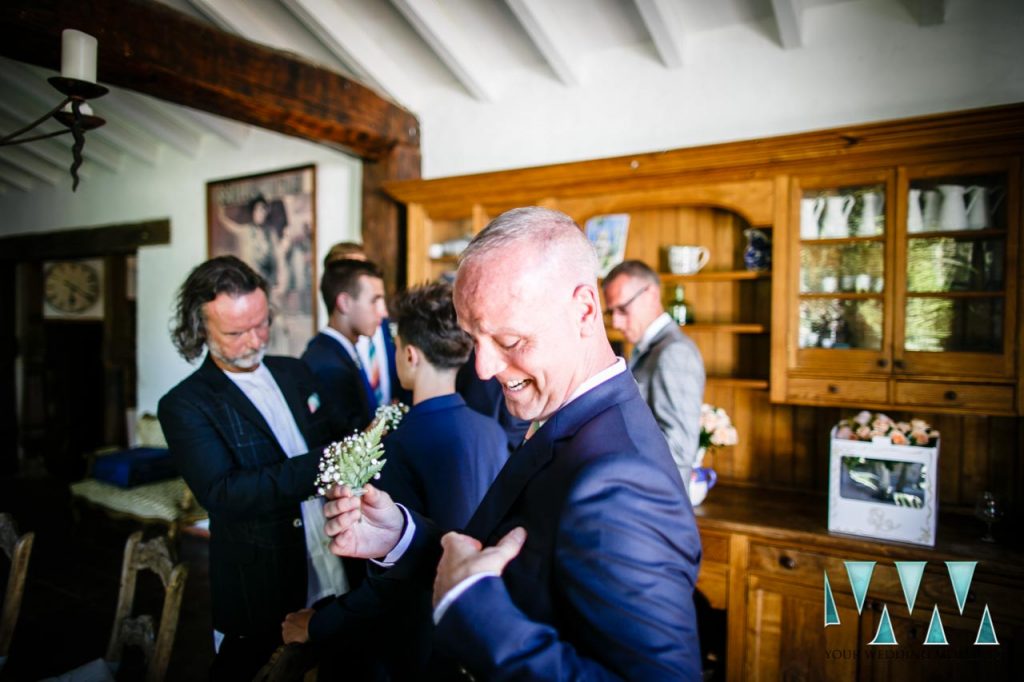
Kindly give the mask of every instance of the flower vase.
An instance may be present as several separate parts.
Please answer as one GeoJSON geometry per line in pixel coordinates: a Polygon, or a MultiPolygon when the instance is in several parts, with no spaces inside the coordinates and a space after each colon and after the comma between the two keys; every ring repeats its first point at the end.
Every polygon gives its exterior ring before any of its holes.
{"type": "Polygon", "coordinates": [[[717,480],[717,474],[712,468],[703,466],[703,462],[706,451],[705,446],[698,449],[698,451],[690,477],[688,489],[688,493],[692,506],[697,506],[701,504],[706,497],[709,490],[714,487],[717,480]]]}

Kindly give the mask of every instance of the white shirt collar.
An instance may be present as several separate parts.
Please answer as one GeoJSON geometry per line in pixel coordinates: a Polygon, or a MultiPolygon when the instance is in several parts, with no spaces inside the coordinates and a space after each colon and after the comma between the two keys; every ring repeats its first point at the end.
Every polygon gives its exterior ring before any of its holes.
{"type": "Polygon", "coordinates": [[[358,366],[362,367],[362,364],[359,359],[357,351],[354,344],[346,337],[341,333],[332,327],[326,325],[321,331],[339,342],[343,347],[352,359],[358,366]]]}
{"type": "Polygon", "coordinates": [[[652,340],[656,336],[665,328],[674,322],[667,312],[663,312],[649,325],[636,345],[637,352],[642,352],[646,351],[652,340]]]}

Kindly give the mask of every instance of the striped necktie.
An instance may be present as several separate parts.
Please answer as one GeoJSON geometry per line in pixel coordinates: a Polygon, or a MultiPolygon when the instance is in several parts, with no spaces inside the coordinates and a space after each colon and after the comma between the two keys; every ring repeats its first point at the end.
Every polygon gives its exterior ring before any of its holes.
{"type": "Polygon", "coordinates": [[[371,338],[368,349],[369,364],[367,378],[376,400],[377,406],[380,406],[383,402],[383,391],[381,383],[381,378],[380,359],[376,347],[371,338]]]}

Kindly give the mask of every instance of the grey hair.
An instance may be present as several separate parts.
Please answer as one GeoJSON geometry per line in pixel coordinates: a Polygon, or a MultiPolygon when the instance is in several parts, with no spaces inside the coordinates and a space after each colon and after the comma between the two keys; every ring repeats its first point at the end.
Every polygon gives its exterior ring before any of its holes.
{"type": "Polygon", "coordinates": [[[460,270],[469,263],[516,244],[528,243],[535,248],[539,258],[557,258],[557,269],[565,275],[572,274],[581,283],[596,284],[599,269],[597,256],[593,246],[573,219],[563,212],[536,206],[510,209],[497,217],[475,237],[461,255],[459,266],[460,270]]]}

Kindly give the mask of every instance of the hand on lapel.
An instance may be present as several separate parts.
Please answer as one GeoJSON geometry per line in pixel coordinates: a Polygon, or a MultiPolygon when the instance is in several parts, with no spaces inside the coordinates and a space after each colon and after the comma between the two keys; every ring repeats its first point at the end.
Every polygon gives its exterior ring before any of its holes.
{"type": "Polygon", "coordinates": [[[443,554],[438,566],[433,589],[433,603],[435,607],[450,590],[469,577],[479,574],[500,575],[508,563],[518,555],[528,535],[523,527],[516,527],[507,533],[496,545],[486,548],[475,538],[454,532],[447,533],[441,540],[443,554]]]}

